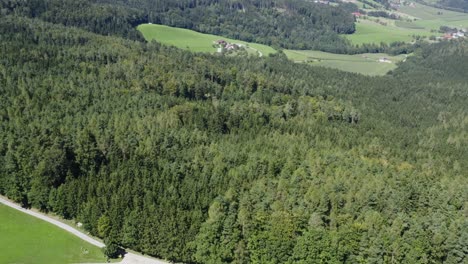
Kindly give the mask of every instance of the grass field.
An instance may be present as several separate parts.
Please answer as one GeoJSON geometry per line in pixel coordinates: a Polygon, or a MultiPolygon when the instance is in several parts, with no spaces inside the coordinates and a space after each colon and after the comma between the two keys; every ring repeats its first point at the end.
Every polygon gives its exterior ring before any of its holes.
{"type": "Polygon", "coordinates": [[[386,54],[366,54],[348,55],[328,53],[319,51],[289,50],[284,50],[285,54],[292,60],[300,62],[306,61],[314,65],[337,69],[345,71],[359,73],[367,75],[385,75],[387,72],[396,68],[396,63],[405,59],[405,55],[394,56],[390,56],[386,54]],[[391,61],[393,63],[379,62],[378,60],[384,57],[391,61]]]}
{"type": "Polygon", "coordinates": [[[404,13],[416,18],[415,24],[426,28],[426,30],[434,29],[438,30],[442,26],[448,26],[460,28],[468,28],[468,14],[464,13],[451,11],[432,7],[416,3],[415,2],[414,7],[407,6],[403,6],[400,8],[400,12],[404,13]]]}
{"type": "Polygon", "coordinates": [[[405,13],[414,17],[421,20],[438,20],[445,21],[462,20],[466,20],[468,17],[468,15],[464,13],[446,10],[416,3],[415,2],[413,6],[401,6],[399,11],[405,13]]]}
{"type": "Polygon", "coordinates": [[[440,9],[416,3],[411,6],[401,6],[398,12],[402,17],[415,21],[398,20],[397,21],[381,18],[378,19],[388,25],[382,25],[374,20],[360,18],[356,24],[356,33],[349,35],[344,35],[354,44],[374,43],[378,44],[381,42],[389,43],[399,41],[409,42],[413,41],[413,36],[441,36],[441,33],[430,31],[438,31],[441,26],[447,26],[459,28],[468,28],[468,14],[440,9]]]}
{"type": "MultiPolygon", "coordinates": [[[[385,54],[370,54],[346,55],[307,50],[283,50],[288,58],[297,62],[305,62],[314,65],[333,68],[345,71],[360,73],[368,75],[383,75],[397,67],[396,63],[404,59],[404,55],[392,57],[385,54]],[[393,63],[386,63],[378,62],[378,59],[383,57],[389,58],[393,63]]],[[[145,39],[150,40],[154,39],[166,45],[170,45],[196,52],[216,52],[216,48],[212,48],[212,42],[216,40],[223,39],[229,42],[247,44],[246,42],[226,38],[214,35],[204,34],[190,30],[151,24],[144,24],[137,27],[143,34],[145,39]]],[[[260,51],[265,55],[276,52],[273,48],[261,44],[248,43],[249,46],[260,51]]]]}
{"type": "Polygon", "coordinates": [[[398,27],[394,21],[380,19],[389,23],[385,26],[373,21],[367,20],[359,20],[356,24],[356,33],[349,35],[345,36],[354,44],[374,43],[378,44],[382,42],[386,43],[390,43],[398,41],[409,42],[413,41],[413,35],[426,36],[434,35],[424,27],[416,24],[414,28],[409,28],[407,24],[403,27],[398,27]]]}
{"type": "Polygon", "coordinates": [[[399,21],[395,21],[395,24],[397,27],[411,29],[420,29],[424,30],[426,28],[423,26],[421,26],[414,23],[413,22],[405,21],[397,20],[399,21]]]}
{"type": "Polygon", "coordinates": [[[137,27],[147,41],[154,40],[167,45],[171,45],[180,48],[189,50],[195,52],[216,52],[216,48],[213,47],[213,41],[221,39],[226,40],[227,42],[248,45],[248,51],[252,52],[257,50],[264,55],[268,55],[277,51],[268,46],[254,43],[250,43],[238,40],[235,40],[214,35],[201,33],[186,29],[164,26],[165,25],[149,24],[143,24],[137,27]]]}
{"type": "Polygon", "coordinates": [[[0,263],[47,264],[84,263],[104,263],[106,259],[100,248],[87,243],[75,236],[48,223],[0,204],[0,263]]]}

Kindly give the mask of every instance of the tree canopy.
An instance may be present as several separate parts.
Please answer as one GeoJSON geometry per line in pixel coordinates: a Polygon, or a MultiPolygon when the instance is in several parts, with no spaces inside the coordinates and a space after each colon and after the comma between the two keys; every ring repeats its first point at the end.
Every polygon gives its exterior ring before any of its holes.
{"type": "Polygon", "coordinates": [[[468,150],[467,145],[468,41],[456,41],[423,45],[396,70],[385,77],[370,77],[291,62],[281,53],[267,57],[233,57],[191,53],[154,42],[146,43],[125,34],[98,35],[93,27],[68,25],[67,20],[45,14],[30,16],[38,10],[4,11],[15,1],[2,1],[3,14],[0,26],[0,193],[20,203],[82,222],[91,234],[102,237],[108,243],[107,253],[112,256],[119,247],[127,247],[153,256],[190,263],[465,263],[468,235],[467,204],[468,150]]]}

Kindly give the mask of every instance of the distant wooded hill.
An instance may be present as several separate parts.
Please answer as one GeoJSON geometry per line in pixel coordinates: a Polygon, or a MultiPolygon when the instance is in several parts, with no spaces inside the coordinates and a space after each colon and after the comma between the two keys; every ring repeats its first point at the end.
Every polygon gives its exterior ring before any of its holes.
{"type": "Polygon", "coordinates": [[[99,0],[103,2],[116,2],[126,6],[142,10],[147,14],[150,22],[191,29],[201,32],[215,34],[246,41],[260,43],[276,47],[302,49],[318,49],[330,51],[343,50],[348,47],[348,42],[337,34],[349,34],[355,32],[354,18],[351,13],[339,6],[332,6],[311,1],[293,0],[244,0],[230,1],[208,0],[204,1],[186,0],[168,0],[156,1],[150,0],[126,1],[117,1],[99,0]]]}
{"type": "Polygon", "coordinates": [[[103,35],[114,35],[136,40],[143,41],[142,35],[135,29],[139,24],[149,22],[190,29],[200,32],[213,34],[236,39],[268,45],[276,48],[318,50],[336,53],[343,53],[352,54],[369,52],[374,53],[381,52],[394,54],[409,53],[413,50],[412,44],[400,43],[393,43],[389,46],[384,44],[369,44],[358,46],[354,46],[345,38],[338,34],[349,34],[355,31],[354,17],[350,14],[358,8],[350,2],[332,6],[327,2],[321,1],[317,3],[308,1],[294,0],[259,1],[255,0],[231,1],[218,1],[210,0],[204,1],[186,0],[174,1],[164,0],[160,1],[144,0],[125,1],[95,0],[33,0],[29,1],[11,0],[0,1],[0,13],[5,15],[14,13],[54,23],[58,23],[68,26],[76,26],[103,35]]]}

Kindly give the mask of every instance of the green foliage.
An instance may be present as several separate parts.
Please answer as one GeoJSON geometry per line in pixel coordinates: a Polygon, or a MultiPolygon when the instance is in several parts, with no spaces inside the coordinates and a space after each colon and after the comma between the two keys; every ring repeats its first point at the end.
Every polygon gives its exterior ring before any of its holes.
{"type": "Polygon", "coordinates": [[[459,11],[468,12],[468,4],[466,1],[460,0],[442,0],[439,2],[441,6],[456,9],[454,10],[459,11]]]}
{"type": "Polygon", "coordinates": [[[116,35],[136,40],[142,40],[142,36],[133,28],[146,21],[144,14],[140,11],[134,9],[121,7],[117,5],[111,5],[95,3],[97,1],[83,0],[33,0],[29,1],[13,0],[0,0],[0,14],[20,14],[24,16],[41,19],[49,22],[78,27],[100,34],[107,35],[116,35]]]}
{"type": "Polygon", "coordinates": [[[235,258],[236,249],[241,239],[240,234],[240,227],[237,221],[236,212],[237,214],[238,207],[236,202],[229,203],[228,201],[219,199],[214,201],[210,206],[208,213],[208,218],[205,223],[202,224],[193,244],[196,248],[194,256],[194,260],[200,263],[232,263],[235,258]]]}
{"type": "Polygon", "coordinates": [[[105,237],[108,255],[114,257],[120,246],[176,261],[203,263],[406,263],[466,263],[467,147],[467,43],[462,41],[423,46],[393,73],[383,77],[371,77],[289,62],[283,53],[262,57],[225,57],[191,53],[171,47],[90,33],[84,30],[15,15],[5,15],[0,21],[0,193],[24,204],[80,221],[91,234],[105,237]]]}
{"type": "Polygon", "coordinates": [[[104,242],[106,246],[103,249],[104,254],[109,258],[116,258],[120,255],[124,253],[122,249],[120,248],[116,239],[116,238],[111,236],[111,237],[104,239],[104,242]]]}
{"type": "Polygon", "coordinates": [[[141,10],[148,16],[148,21],[153,23],[194,30],[199,32],[217,35],[249,42],[259,43],[274,47],[278,47],[294,49],[318,49],[331,52],[343,52],[351,47],[347,41],[337,34],[349,34],[355,31],[354,18],[348,10],[340,6],[333,6],[298,0],[250,0],[228,1],[207,0],[201,1],[175,0],[162,0],[155,3],[151,0],[125,1],[118,1],[100,0],[99,2],[113,4],[117,3],[129,7],[141,10]]]}
{"type": "Polygon", "coordinates": [[[111,225],[109,217],[105,215],[102,215],[98,220],[98,221],[97,225],[98,235],[102,237],[107,237],[109,234],[111,226],[110,227],[110,223],[111,225]]]}

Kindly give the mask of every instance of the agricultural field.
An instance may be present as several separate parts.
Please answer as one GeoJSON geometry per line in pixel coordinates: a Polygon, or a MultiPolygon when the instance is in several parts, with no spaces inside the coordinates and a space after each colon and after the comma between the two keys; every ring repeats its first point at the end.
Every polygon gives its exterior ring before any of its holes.
{"type": "Polygon", "coordinates": [[[337,69],[345,71],[359,73],[367,75],[383,75],[397,67],[397,63],[404,60],[406,57],[405,55],[391,56],[382,53],[372,54],[364,54],[350,55],[336,54],[318,51],[290,50],[284,50],[285,54],[291,59],[297,62],[306,62],[314,65],[337,69]],[[378,61],[384,58],[386,58],[385,62],[378,61]]]}
{"type": "Polygon", "coordinates": [[[22,263],[26,264],[43,263],[53,264],[76,263],[103,263],[107,260],[100,249],[61,229],[41,220],[8,207],[0,204],[0,248],[2,253],[0,255],[0,263],[22,263]]]}
{"type": "Polygon", "coordinates": [[[137,27],[147,41],[155,40],[161,43],[196,52],[216,52],[217,48],[213,46],[213,42],[221,39],[230,43],[241,44],[245,45],[247,47],[247,51],[252,54],[265,55],[271,54],[277,52],[272,48],[263,44],[250,43],[243,41],[231,39],[209,34],[205,34],[190,30],[154,24],[143,24],[137,27]]]}
{"type": "Polygon", "coordinates": [[[459,28],[468,28],[468,14],[435,8],[417,3],[414,3],[410,6],[401,6],[399,10],[395,13],[401,16],[402,20],[395,20],[380,18],[363,17],[359,18],[356,24],[356,33],[349,35],[345,35],[352,43],[358,45],[368,43],[374,43],[378,44],[382,42],[388,43],[399,41],[409,42],[414,41],[414,36],[428,37],[433,36],[437,37],[443,35],[437,31],[442,26],[447,26],[459,28]]]}

